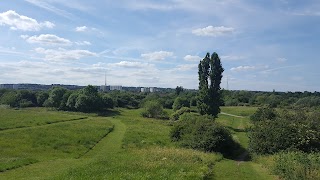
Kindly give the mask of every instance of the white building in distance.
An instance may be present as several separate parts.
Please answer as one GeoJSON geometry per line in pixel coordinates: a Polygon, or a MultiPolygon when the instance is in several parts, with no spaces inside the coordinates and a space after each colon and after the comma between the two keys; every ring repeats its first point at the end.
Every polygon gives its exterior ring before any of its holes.
{"type": "Polygon", "coordinates": [[[121,91],[122,90],[122,86],[120,85],[110,85],[110,91],[117,90],[121,91]]]}
{"type": "Polygon", "coordinates": [[[142,87],[141,90],[141,92],[152,92],[150,93],[155,92],[157,91],[157,88],[155,87],[149,87],[151,88],[147,87],[142,87]]]}

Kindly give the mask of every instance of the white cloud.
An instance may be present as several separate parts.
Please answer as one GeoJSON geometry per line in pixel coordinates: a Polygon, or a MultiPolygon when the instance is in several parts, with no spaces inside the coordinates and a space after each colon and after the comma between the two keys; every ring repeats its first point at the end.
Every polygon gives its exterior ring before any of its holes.
{"type": "Polygon", "coordinates": [[[139,1],[141,2],[136,2],[128,1],[128,2],[127,6],[131,9],[136,10],[154,10],[165,11],[172,10],[176,8],[174,5],[170,4],[166,4],[162,2],[161,3],[149,2],[145,2],[139,1]]]}
{"type": "MultiPolygon", "coordinates": [[[[51,4],[49,4],[53,2],[47,2],[44,0],[24,0],[27,2],[32,4],[37,7],[42,8],[49,11],[64,17],[71,19],[74,17],[71,13],[68,12],[58,8],[51,4]]],[[[76,5],[76,3],[73,3],[73,7],[77,6],[76,5]]],[[[57,2],[56,0],[55,2],[57,2]]],[[[77,3],[79,3],[78,1],[77,3]]]]}
{"type": "Polygon", "coordinates": [[[83,32],[89,29],[87,28],[89,27],[83,26],[79,27],[76,27],[75,31],[79,32],[83,32]]]}
{"type": "Polygon", "coordinates": [[[91,52],[87,50],[68,50],[60,48],[57,50],[52,49],[36,48],[35,51],[36,52],[40,54],[44,54],[45,55],[45,59],[50,61],[54,61],[73,60],[78,60],[85,57],[93,57],[97,56],[97,54],[93,52],[91,52]]]}
{"type": "Polygon", "coordinates": [[[240,60],[246,58],[243,56],[238,56],[230,55],[226,55],[224,56],[220,56],[221,60],[240,60]]]}
{"type": "Polygon", "coordinates": [[[184,60],[189,61],[200,61],[202,58],[198,56],[188,55],[187,54],[184,58],[184,60]]]}
{"type": "Polygon", "coordinates": [[[25,40],[29,43],[37,43],[45,45],[56,45],[67,46],[72,45],[72,42],[70,40],[62,38],[52,34],[42,34],[38,36],[33,36],[29,37],[21,35],[22,38],[28,38],[25,40]]]}
{"type": "Polygon", "coordinates": [[[26,39],[30,36],[28,35],[21,35],[19,36],[23,39],[26,39]]]}
{"type": "Polygon", "coordinates": [[[204,28],[200,28],[192,30],[192,33],[198,36],[209,36],[216,37],[225,35],[230,34],[234,32],[234,28],[221,26],[218,27],[208,26],[204,28]]]}
{"type": "Polygon", "coordinates": [[[163,60],[168,57],[172,57],[173,56],[173,52],[163,51],[159,51],[150,53],[142,54],[141,53],[141,57],[148,60],[163,60]]]}
{"type": "Polygon", "coordinates": [[[282,63],[287,61],[287,59],[282,57],[278,58],[277,57],[277,61],[282,63]]]}
{"type": "Polygon", "coordinates": [[[152,65],[148,63],[135,62],[131,61],[120,61],[122,62],[111,64],[109,65],[113,66],[127,68],[142,68],[151,67],[152,65]]]}
{"type": "Polygon", "coordinates": [[[78,41],[74,43],[77,45],[81,45],[79,46],[86,45],[91,45],[91,43],[87,41],[84,41],[80,42],[82,41],[78,41]]]}
{"type": "Polygon", "coordinates": [[[178,65],[175,69],[174,67],[173,71],[186,71],[193,70],[197,70],[198,65],[196,64],[184,64],[182,65],[178,65]]]}
{"type": "Polygon", "coordinates": [[[48,21],[47,21],[40,23],[36,20],[26,16],[20,15],[14,11],[13,10],[9,10],[9,11],[1,13],[0,14],[0,25],[6,25],[10,26],[10,29],[14,30],[33,31],[38,31],[43,28],[53,28],[55,25],[52,23],[48,21]]]}
{"type": "Polygon", "coordinates": [[[56,25],[55,24],[48,21],[44,21],[46,22],[40,23],[41,26],[49,28],[52,28],[56,25]]]}
{"type": "Polygon", "coordinates": [[[244,71],[253,70],[257,68],[254,66],[240,66],[232,68],[229,70],[237,72],[244,71]]]}

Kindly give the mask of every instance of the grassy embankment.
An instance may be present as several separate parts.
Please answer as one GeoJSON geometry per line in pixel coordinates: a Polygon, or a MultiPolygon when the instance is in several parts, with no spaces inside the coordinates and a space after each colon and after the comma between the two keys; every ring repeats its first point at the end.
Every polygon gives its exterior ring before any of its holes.
{"type": "MultiPolygon", "coordinates": [[[[170,123],[161,120],[147,119],[140,117],[140,110],[130,110],[122,109],[115,111],[108,117],[101,117],[91,114],[48,111],[41,108],[23,110],[1,109],[0,124],[5,130],[0,130],[0,166],[1,170],[0,179],[122,179],[214,179],[273,179],[260,164],[248,161],[225,159],[219,154],[198,152],[194,150],[177,148],[170,140],[168,135],[171,128],[170,123]]],[[[248,142],[245,130],[249,123],[248,118],[238,118],[225,115],[221,115],[217,121],[228,127],[232,132],[235,139],[246,149],[248,142]]],[[[235,108],[236,112],[229,109],[229,113],[239,115],[248,110],[235,108]]],[[[221,110],[227,112],[226,107],[221,110]]]]}

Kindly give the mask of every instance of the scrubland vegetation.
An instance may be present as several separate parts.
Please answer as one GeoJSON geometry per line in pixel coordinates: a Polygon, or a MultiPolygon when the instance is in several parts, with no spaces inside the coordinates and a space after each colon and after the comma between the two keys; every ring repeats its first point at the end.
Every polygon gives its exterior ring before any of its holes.
{"type": "MultiPolygon", "coordinates": [[[[113,92],[101,93],[89,85],[88,89],[77,91],[61,90],[61,88],[55,88],[47,92],[36,92],[21,90],[1,90],[0,145],[1,143],[0,179],[32,179],[39,177],[46,179],[103,179],[108,178],[151,179],[231,179],[235,177],[242,179],[319,179],[320,164],[319,157],[320,130],[318,110],[319,106],[315,104],[301,108],[300,99],[316,97],[318,93],[291,93],[297,102],[288,104],[270,104],[268,98],[277,92],[258,92],[252,98],[260,99],[265,96],[263,103],[249,104],[236,104],[245,106],[220,106],[221,112],[216,119],[211,116],[199,114],[196,105],[196,92],[184,90],[180,87],[179,92],[153,93],[113,92]],[[95,109],[77,108],[70,105],[73,99],[79,108],[82,103],[92,103],[96,101],[84,100],[90,98],[93,93],[93,98],[99,101],[101,107],[95,109]],[[56,89],[63,92],[58,99],[55,93],[56,89]],[[14,100],[11,104],[7,101],[11,95],[14,100]],[[82,92],[86,98],[78,98],[82,92]],[[85,95],[87,90],[92,91],[85,95]]],[[[226,93],[237,95],[238,100],[247,99],[239,95],[239,91],[230,91],[222,90],[222,99],[226,105],[226,93]]],[[[255,92],[247,92],[242,94],[255,94],[255,92]]]]}
{"type": "Polygon", "coordinates": [[[220,86],[223,70],[218,54],[209,54],[199,63],[199,91],[186,90],[179,86],[171,92],[144,93],[116,91],[108,92],[98,92],[97,88],[90,85],[80,90],[72,91],[59,87],[55,87],[48,91],[0,90],[0,179],[193,179],[272,179],[309,180],[320,179],[320,118],[318,110],[320,109],[320,93],[298,92],[293,93],[234,91],[221,90],[220,86]]]}

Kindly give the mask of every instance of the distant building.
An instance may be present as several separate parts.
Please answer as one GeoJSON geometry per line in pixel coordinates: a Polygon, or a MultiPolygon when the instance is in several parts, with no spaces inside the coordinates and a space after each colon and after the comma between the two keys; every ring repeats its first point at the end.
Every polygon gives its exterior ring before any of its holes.
{"type": "Polygon", "coordinates": [[[100,87],[100,91],[105,92],[109,91],[111,89],[109,87],[105,85],[101,85],[100,87]]]}
{"type": "Polygon", "coordinates": [[[112,87],[110,84],[110,91],[117,90],[121,91],[122,90],[122,86],[118,85],[113,85],[112,87]]]}
{"type": "Polygon", "coordinates": [[[142,87],[141,90],[141,92],[152,92],[150,93],[155,92],[159,90],[155,87],[142,87]]]}
{"type": "Polygon", "coordinates": [[[148,92],[148,89],[144,87],[142,87],[141,90],[141,92],[148,92]]]}
{"type": "Polygon", "coordinates": [[[149,90],[151,92],[156,92],[157,90],[157,88],[155,87],[150,87],[149,90]]]}
{"type": "Polygon", "coordinates": [[[0,84],[0,89],[13,89],[14,84],[0,84]]]}

